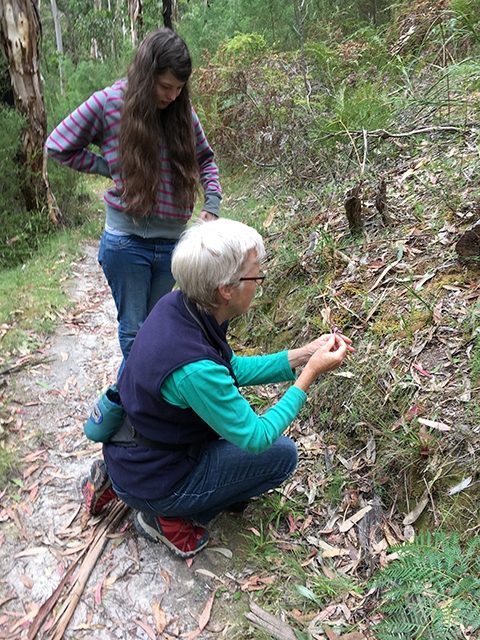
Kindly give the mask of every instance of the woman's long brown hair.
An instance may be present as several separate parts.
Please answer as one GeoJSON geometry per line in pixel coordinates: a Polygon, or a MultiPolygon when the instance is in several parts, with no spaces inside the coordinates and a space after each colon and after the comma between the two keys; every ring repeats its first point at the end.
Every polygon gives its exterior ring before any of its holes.
{"type": "Polygon", "coordinates": [[[192,69],[190,54],[184,41],[170,29],[160,28],[148,35],[140,44],[128,72],[128,79],[120,123],[119,148],[123,186],[122,198],[127,211],[140,215],[147,215],[155,204],[157,191],[161,177],[160,165],[161,161],[160,140],[162,135],[167,145],[176,204],[183,207],[192,206],[199,180],[199,168],[195,154],[195,139],[192,122],[188,82],[192,69]],[[185,83],[178,97],[162,111],[156,105],[155,89],[158,76],[169,71],[180,81],[185,83]]]}

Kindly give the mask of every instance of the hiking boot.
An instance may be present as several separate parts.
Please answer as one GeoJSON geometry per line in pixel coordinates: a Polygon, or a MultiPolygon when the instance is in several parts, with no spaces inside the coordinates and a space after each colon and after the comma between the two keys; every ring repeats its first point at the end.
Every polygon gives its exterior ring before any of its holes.
{"type": "Polygon", "coordinates": [[[82,492],[84,499],[84,503],[87,510],[91,515],[96,515],[109,503],[118,497],[114,490],[104,462],[103,460],[98,460],[93,463],[90,472],[89,477],[84,479],[82,483],[82,492]]]}
{"type": "Polygon", "coordinates": [[[209,538],[209,534],[207,530],[199,526],[195,526],[187,519],[182,517],[174,518],[166,518],[158,516],[153,516],[139,512],[135,516],[134,522],[137,530],[141,535],[154,542],[162,542],[176,555],[185,559],[193,557],[198,553],[208,544],[209,538]]]}

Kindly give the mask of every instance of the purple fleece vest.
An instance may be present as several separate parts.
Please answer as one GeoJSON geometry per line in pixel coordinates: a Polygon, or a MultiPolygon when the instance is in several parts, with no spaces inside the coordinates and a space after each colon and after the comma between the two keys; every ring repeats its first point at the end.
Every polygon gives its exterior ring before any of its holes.
{"type": "Polygon", "coordinates": [[[104,456],[109,472],[115,483],[127,493],[140,498],[158,499],[167,496],[180,486],[196,463],[186,453],[189,443],[204,442],[219,436],[193,410],[178,408],[166,402],[161,395],[160,388],[166,377],[175,370],[189,363],[207,359],[227,367],[232,377],[232,383],[236,384],[234,373],[230,363],[232,352],[226,340],[225,333],[213,316],[198,312],[195,305],[185,300],[181,291],[175,291],[161,298],[140,328],[121,376],[117,384],[123,405],[131,423],[140,434],[152,440],[164,443],[187,445],[184,451],[160,451],[142,447],[126,448],[110,443],[104,445],[104,456]]]}

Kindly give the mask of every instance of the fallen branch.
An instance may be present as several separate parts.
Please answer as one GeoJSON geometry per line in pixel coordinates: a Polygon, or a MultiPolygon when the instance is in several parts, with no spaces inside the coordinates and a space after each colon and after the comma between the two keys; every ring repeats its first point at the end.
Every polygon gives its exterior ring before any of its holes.
{"type": "Polygon", "coordinates": [[[0,377],[5,376],[8,374],[16,373],[28,367],[33,367],[39,364],[51,361],[51,358],[47,356],[38,358],[33,360],[34,356],[32,355],[26,357],[20,362],[13,365],[5,369],[0,371],[0,377]]]}
{"type": "Polygon", "coordinates": [[[245,616],[256,628],[264,630],[277,640],[296,640],[296,636],[289,625],[288,625],[283,621],[267,612],[254,603],[250,603],[250,612],[245,613],[245,616]]]}
{"type": "MultiPolygon", "coordinates": [[[[362,130],[360,131],[349,131],[350,136],[378,136],[383,139],[388,138],[399,138],[428,133],[441,132],[449,132],[456,133],[465,131],[465,129],[480,126],[480,122],[468,122],[458,126],[450,124],[440,125],[435,125],[424,127],[402,132],[390,132],[384,129],[380,129],[369,131],[362,130]]],[[[320,142],[324,140],[343,135],[344,131],[338,131],[340,132],[329,133],[323,136],[316,138],[312,143],[320,142]]]]}
{"type": "MultiPolygon", "coordinates": [[[[109,512],[98,526],[95,532],[89,549],[81,565],[77,576],[65,598],[62,606],[50,631],[49,640],[61,640],[79,601],[81,597],[89,577],[108,540],[108,534],[119,524],[130,508],[122,502],[118,502],[109,512]]],[[[34,636],[28,639],[33,640],[34,636]]]]}
{"type": "Polygon", "coordinates": [[[27,640],[34,640],[40,628],[48,615],[56,605],[59,598],[64,588],[79,560],[86,550],[85,550],[74,560],[73,560],[65,573],[61,581],[50,597],[42,604],[28,631],[27,640]]]}
{"type": "MultiPolygon", "coordinates": [[[[391,137],[392,138],[409,137],[409,136],[435,132],[461,132],[465,130],[465,128],[470,127],[479,126],[480,123],[474,122],[470,123],[464,123],[460,126],[452,125],[434,125],[411,130],[410,131],[394,133],[384,129],[380,129],[367,132],[367,134],[372,136],[377,135],[383,138],[391,137]]],[[[357,132],[357,135],[362,135],[363,132],[357,132]]]]}
{"type": "Polygon", "coordinates": [[[363,322],[364,325],[366,325],[375,313],[387,295],[389,293],[393,290],[391,289],[387,290],[385,290],[379,298],[378,300],[373,307],[369,312],[367,316],[363,322]]]}

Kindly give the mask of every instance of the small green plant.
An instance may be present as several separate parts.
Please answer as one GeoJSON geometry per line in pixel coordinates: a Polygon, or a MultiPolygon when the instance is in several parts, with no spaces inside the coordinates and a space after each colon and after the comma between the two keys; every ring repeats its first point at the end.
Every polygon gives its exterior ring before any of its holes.
{"type": "Polygon", "coordinates": [[[291,496],[287,498],[280,490],[274,490],[262,496],[262,515],[266,523],[267,523],[277,531],[283,529],[287,532],[292,524],[298,520],[298,518],[303,516],[303,510],[296,505],[295,499],[291,496]]]}
{"type": "Polygon", "coordinates": [[[299,594],[308,600],[315,602],[318,606],[323,606],[325,602],[332,598],[337,598],[342,595],[346,595],[350,592],[360,593],[360,588],[352,579],[334,572],[334,577],[328,577],[320,575],[312,580],[309,587],[297,584],[296,589],[299,594]]]}
{"type": "Polygon", "coordinates": [[[255,525],[254,527],[250,528],[251,533],[245,533],[241,534],[252,544],[252,553],[265,553],[265,552],[273,549],[273,543],[270,532],[261,518],[255,525]]]}
{"type": "Polygon", "coordinates": [[[475,340],[475,345],[471,353],[471,357],[470,361],[471,365],[471,379],[473,387],[478,387],[480,384],[480,337],[478,334],[475,340]]]}
{"type": "Polygon", "coordinates": [[[379,572],[370,585],[380,590],[381,600],[377,612],[384,617],[373,631],[377,640],[452,640],[465,637],[463,631],[474,632],[480,628],[480,537],[473,538],[464,550],[460,547],[458,534],[437,533],[419,535],[415,542],[391,548],[398,554],[398,560],[391,563],[379,572]]]}
{"type": "MultiPolygon", "coordinates": [[[[5,448],[0,446],[0,486],[5,487],[8,474],[12,471],[16,463],[13,453],[5,448]]],[[[0,415],[0,433],[4,433],[4,429],[2,426],[2,421],[0,415]]]]}
{"type": "Polygon", "coordinates": [[[224,43],[221,47],[217,55],[222,63],[230,64],[234,63],[243,66],[251,65],[255,59],[266,54],[268,48],[264,37],[257,33],[244,33],[236,32],[235,36],[224,43]]]}
{"type": "Polygon", "coordinates": [[[345,474],[340,470],[333,472],[329,478],[328,481],[325,492],[328,499],[333,505],[338,506],[341,504],[343,497],[343,492],[345,488],[346,480],[345,474]]]}

